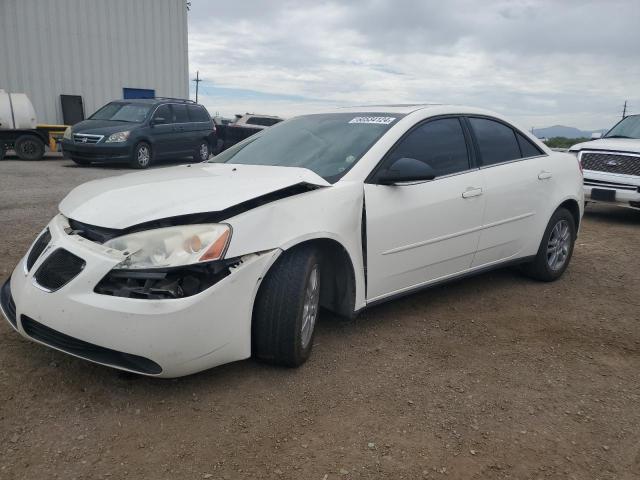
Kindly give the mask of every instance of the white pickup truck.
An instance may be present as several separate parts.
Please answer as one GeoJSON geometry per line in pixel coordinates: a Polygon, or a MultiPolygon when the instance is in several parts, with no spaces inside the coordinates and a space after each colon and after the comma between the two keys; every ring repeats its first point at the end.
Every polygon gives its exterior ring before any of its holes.
{"type": "Polygon", "coordinates": [[[587,142],[576,144],[570,148],[569,152],[577,155],[583,168],[584,178],[584,195],[586,201],[604,202],[629,208],[640,209],[640,115],[632,115],[623,119],[601,138],[587,142]]]}

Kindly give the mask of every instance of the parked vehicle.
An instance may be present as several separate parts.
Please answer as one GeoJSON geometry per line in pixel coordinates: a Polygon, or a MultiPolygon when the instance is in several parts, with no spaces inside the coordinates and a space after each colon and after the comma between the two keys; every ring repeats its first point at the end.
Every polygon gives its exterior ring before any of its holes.
{"type": "Polygon", "coordinates": [[[527,132],[486,110],[444,106],[380,106],[301,116],[279,124],[249,138],[206,163],[187,165],[94,181],[74,189],[60,204],[60,211],[38,237],[2,289],[1,306],[12,327],[28,339],[94,362],[147,375],[170,377],[181,376],[253,355],[267,362],[295,366],[309,358],[320,305],[344,317],[353,317],[362,309],[435,284],[511,264],[522,264],[524,271],[539,281],[556,281],[569,265],[582,215],[582,176],[575,156],[551,151],[527,132]]]}
{"type": "Polygon", "coordinates": [[[63,125],[53,125],[37,124],[36,112],[28,96],[23,93],[8,93],[0,88],[0,161],[4,156],[7,150],[14,150],[19,158],[23,160],[39,160],[43,158],[46,144],[53,151],[57,150],[56,140],[61,137],[67,127],[63,125]]]}
{"type": "Polygon", "coordinates": [[[610,130],[601,138],[586,142],[577,144],[570,148],[570,152],[578,156],[584,171],[584,192],[586,201],[607,203],[629,208],[640,209],[640,115],[632,115],[623,119],[610,130]]]}
{"type": "Polygon", "coordinates": [[[216,145],[215,126],[206,109],[193,101],[169,98],[122,100],[110,102],[87,119],[67,129],[61,143],[64,154],[78,164],[85,165],[92,163],[127,163],[134,168],[145,169],[157,159],[176,158],[191,156],[196,160],[203,161],[209,158],[212,148],[216,145]]]}
{"type": "Polygon", "coordinates": [[[238,116],[235,122],[219,127],[218,126],[219,138],[219,147],[216,154],[257,133],[264,129],[272,126],[283,121],[281,117],[263,115],[247,114],[242,116],[238,116]]]}

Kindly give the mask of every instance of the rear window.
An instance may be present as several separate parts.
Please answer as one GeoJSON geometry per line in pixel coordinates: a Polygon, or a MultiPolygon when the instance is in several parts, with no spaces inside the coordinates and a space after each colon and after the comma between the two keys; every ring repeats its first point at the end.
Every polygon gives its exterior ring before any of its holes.
{"type": "Polygon", "coordinates": [[[521,134],[517,132],[516,134],[523,158],[531,157],[541,155],[544,153],[528,139],[521,134]]]}
{"type": "Polygon", "coordinates": [[[189,117],[192,122],[209,122],[210,118],[207,112],[204,107],[196,105],[187,105],[187,109],[189,117]]]}
{"type": "Polygon", "coordinates": [[[246,124],[250,125],[267,126],[272,126],[282,121],[283,120],[271,118],[257,117],[249,117],[251,118],[247,119],[246,124]]]}
{"type": "Polygon", "coordinates": [[[520,148],[514,132],[510,127],[496,121],[483,118],[470,118],[469,120],[474,131],[480,152],[482,164],[486,166],[505,162],[521,158],[520,148]]]}

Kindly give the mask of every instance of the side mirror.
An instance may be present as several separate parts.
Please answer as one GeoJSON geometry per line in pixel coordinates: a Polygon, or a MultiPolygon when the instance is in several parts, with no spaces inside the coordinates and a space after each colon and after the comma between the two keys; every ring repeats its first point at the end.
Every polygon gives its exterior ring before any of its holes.
{"type": "Polygon", "coordinates": [[[154,117],[151,122],[152,127],[153,126],[167,123],[165,118],[163,117],[154,117]]]}
{"type": "Polygon", "coordinates": [[[602,133],[600,132],[594,132],[591,134],[591,138],[592,140],[596,140],[602,138],[602,133]]]}
{"type": "Polygon", "coordinates": [[[405,182],[415,182],[432,180],[436,177],[436,173],[430,165],[416,159],[403,157],[392,163],[389,168],[382,172],[378,176],[377,183],[383,185],[392,185],[405,182]]]}

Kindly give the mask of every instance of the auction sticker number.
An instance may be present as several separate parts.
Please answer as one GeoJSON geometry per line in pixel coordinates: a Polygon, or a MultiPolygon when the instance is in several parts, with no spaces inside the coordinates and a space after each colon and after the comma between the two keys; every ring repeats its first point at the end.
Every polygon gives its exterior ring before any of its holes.
{"type": "Polygon", "coordinates": [[[360,117],[356,117],[349,121],[350,124],[372,124],[387,125],[392,123],[396,119],[395,117],[377,116],[364,116],[360,117]]]}

